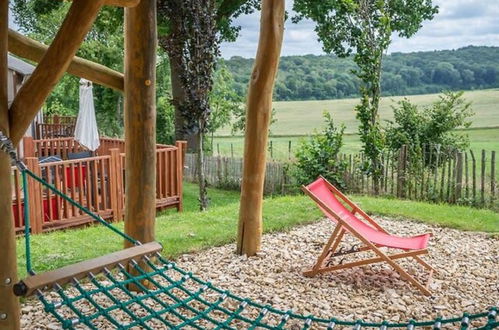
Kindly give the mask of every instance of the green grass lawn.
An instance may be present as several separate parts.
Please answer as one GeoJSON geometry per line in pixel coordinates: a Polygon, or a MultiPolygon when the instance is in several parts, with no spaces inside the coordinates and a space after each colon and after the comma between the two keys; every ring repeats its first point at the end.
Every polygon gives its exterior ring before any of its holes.
{"type": "MultiPolygon", "coordinates": [[[[235,241],[238,216],[239,192],[208,189],[212,201],[210,210],[204,213],[197,212],[197,189],[196,185],[185,183],[185,209],[183,213],[166,212],[157,218],[156,231],[157,240],[164,245],[164,255],[172,259],[182,254],[214,246],[218,246],[235,241]]],[[[87,228],[56,232],[32,236],[32,245],[34,268],[39,272],[58,268],[62,266],[103,255],[121,249],[123,240],[100,225],[87,228]]],[[[486,210],[479,210],[470,208],[386,199],[355,196],[354,200],[359,202],[367,212],[394,217],[401,217],[464,230],[483,231],[493,233],[499,232],[499,214],[486,210]]],[[[296,226],[316,221],[322,216],[310,198],[301,195],[267,198],[264,205],[264,232],[284,231],[296,226]]],[[[18,239],[19,270],[20,276],[25,276],[25,261],[24,240],[18,239]]],[[[116,227],[123,229],[123,223],[118,223],[116,227]]]]}

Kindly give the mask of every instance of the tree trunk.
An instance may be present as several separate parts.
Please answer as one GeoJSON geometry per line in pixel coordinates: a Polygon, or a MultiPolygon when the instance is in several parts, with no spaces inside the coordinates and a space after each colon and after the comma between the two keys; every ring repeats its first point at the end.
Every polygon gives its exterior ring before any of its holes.
{"type": "MultiPolygon", "coordinates": [[[[170,51],[168,53],[171,73],[172,96],[175,109],[175,139],[178,141],[187,141],[187,148],[189,152],[197,152],[199,144],[199,134],[187,134],[184,130],[184,126],[185,120],[180,110],[179,104],[183,104],[185,102],[186,94],[180,81],[181,71],[180,58],[178,58],[176,54],[180,54],[180,51],[170,51]]],[[[172,21],[172,25],[174,25],[176,21],[172,21]]]]}
{"type": "Polygon", "coordinates": [[[255,255],[260,249],[262,232],[262,216],[263,194],[266,165],[266,150],[272,110],[272,97],[282,44],[284,20],[284,0],[262,0],[260,38],[257,54],[249,86],[246,119],[244,159],[238,233],[237,254],[255,255]]]}
{"type": "MultiPolygon", "coordinates": [[[[381,87],[380,83],[381,79],[382,59],[382,55],[380,55],[378,60],[376,64],[376,80],[372,86],[371,105],[371,125],[372,129],[379,130],[379,106],[381,94],[381,87]]],[[[382,170],[381,165],[380,154],[378,151],[376,155],[372,160],[373,174],[373,178],[374,194],[379,196],[380,190],[380,174],[382,170]]],[[[378,146],[372,146],[375,148],[378,146]]]]}
{"type": "MultiPolygon", "coordinates": [[[[208,205],[207,186],[204,168],[204,151],[202,147],[199,147],[197,151],[197,161],[198,173],[199,191],[199,195],[200,211],[204,211],[208,209],[208,205]]],[[[204,136],[203,134],[197,134],[198,140],[198,146],[203,146],[203,142],[204,136]]]]}
{"type": "MultiPolygon", "coordinates": [[[[0,262],[0,329],[5,330],[16,330],[20,328],[20,320],[19,301],[13,292],[13,286],[17,281],[17,267],[16,244],[13,216],[12,217],[11,164],[8,154],[0,150],[0,262]]],[[[7,86],[8,65],[7,60],[8,8],[8,1],[0,1],[0,130],[7,136],[9,136],[9,120],[7,86]]]]}

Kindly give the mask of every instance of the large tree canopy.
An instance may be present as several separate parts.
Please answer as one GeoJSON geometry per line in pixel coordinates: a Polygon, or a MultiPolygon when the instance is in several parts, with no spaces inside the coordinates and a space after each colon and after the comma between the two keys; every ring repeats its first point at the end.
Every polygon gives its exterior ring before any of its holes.
{"type": "Polygon", "coordinates": [[[383,41],[382,45],[371,45],[386,49],[388,41],[382,40],[384,31],[396,33],[401,37],[409,38],[415,34],[421,27],[424,20],[430,20],[438,12],[438,8],[432,5],[432,0],[332,0],[328,1],[318,0],[295,0],[293,9],[298,13],[292,20],[297,22],[304,18],[312,19],[316,24],[316,31],[325,51],[329,53],[333,52],[340,56],[348,56],[354,51],[358,53],[363,52],[365,42],[373,43],[377,40],[383,41]]]}

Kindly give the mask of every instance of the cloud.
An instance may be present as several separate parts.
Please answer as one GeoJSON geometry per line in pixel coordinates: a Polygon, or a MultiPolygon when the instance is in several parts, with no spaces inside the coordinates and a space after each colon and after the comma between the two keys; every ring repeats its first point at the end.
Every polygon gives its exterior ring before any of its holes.
{"type": "MultiPolygon", "coordinates": [[[[471,45],[499,46],[499,0],[435,0],[434,4],[439,6],[439,13],[432,21],[424,22],[421,30],[410,39],[401,38],[394,36],[393,41],[389,49],[390,52],[408,52],[441,49],[454,49],[471,45]]],[[[289,19],[285,24],[285,33],[282,54],[285,55],[323,54],[322,47],[314,31],[315,23],[306,20],[294,25],[289,19]]],[[[222,45],[222,55],[226,58],[233,56],[254,57],[256,52],[259,32],[259,12],[239,18],[236,22],[242,27],[241,36],[235,43],[226,43],[222,45]]],[[[288,12],[292,7],[292,0],[287,0],[286,5],[288,12]]]]}

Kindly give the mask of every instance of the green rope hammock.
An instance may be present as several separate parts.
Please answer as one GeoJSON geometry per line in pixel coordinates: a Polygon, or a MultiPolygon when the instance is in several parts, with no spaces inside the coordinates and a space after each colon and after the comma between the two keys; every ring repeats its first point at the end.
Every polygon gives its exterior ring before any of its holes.
{"type": "MultiPolygon", "coordinates": [[[[180,329],[315,329],[333,329],[346,326],[356,330],[366,327],[383,329],[396,328],[414,329],[418,327],[429,327],[439,329],[446,325],[462,329],[493,329],[499,326],[497,319],[498,307],[491,307],[487,312],[468,314],[453,318],[438,318],[428,321],[411,320],[401,323],[381,322],[347,321],[334,318],[326,319],[297,314],[290,311],[283,311],[242,298],[228,291],[222,290],[184,270],[164,258],[158,252],[150,256],[142,256],[139,262],[132,260],[124,264],[119,263],[112,269],[104,268],[100,274],[88,273],[85,280],[74,279],[69,285],[54,284],[52,288],[38,289],[35,293],[44,306],[44,310],[60,322],[64,329],[72,329],[84,326],[90,329],[114,328],[119,329],[159,329],[163,328],[180,329]],[[139,290],[131,290],[132,286],[139,290]]],[[[16,158],[10,143],[0,132],[0,149],[8,152],[12,156],[22,173],[25,197],[25,208],[26,264],[29,274],[34,275],[31,259],[29,217],[27,187],[27,176],[29,176],[125,239],[134,244],[141,245],[137,241],[119,230],[86,208],[82,206],[30,171],[16,158]]],[[[15,288],[19,289],[20,282],[15,288]]]]}

